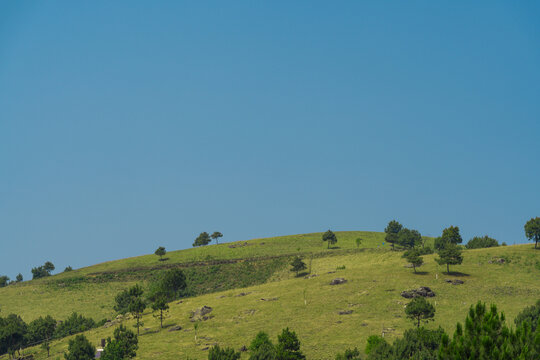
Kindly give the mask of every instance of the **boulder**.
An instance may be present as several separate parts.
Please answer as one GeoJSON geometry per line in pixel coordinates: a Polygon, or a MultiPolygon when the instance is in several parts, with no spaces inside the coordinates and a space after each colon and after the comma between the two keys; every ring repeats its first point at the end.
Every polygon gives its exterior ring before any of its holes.
{"type": "Polygon", "coordinates": [[[182,329],[182,327],[178,325],[174,326],[173,326],[168,329],[169,332],[178,331],[182,329]]]}
{"type": "Polygon", "coordinates": [[[444,281],[453,285],[459,285],[464,283],[464,281],[459,279],[447,279],[444,281]]]}
{"type": "Polygon", "coordinates": [[[353,310],[342,310],[344,311],[339,311],[338,314],[341,315],[348,315],[353,313],[353,310]]]}
{"type": "Polygon", "coordinates": [[[417,289],[403,291],[401,294],[402,297],[410,299],[410,298],[414,298],[419,296],[426,297],[434,297],[435,293],[428,287],[421,287],[417,289]]]}
{"type": "Polygon", "coordinates": [[[347,282],[347,280],[343,278],[335,278],[337,279],[333,279],[330,283],[330,285],[338,285],[343,284],[347,282]]]}

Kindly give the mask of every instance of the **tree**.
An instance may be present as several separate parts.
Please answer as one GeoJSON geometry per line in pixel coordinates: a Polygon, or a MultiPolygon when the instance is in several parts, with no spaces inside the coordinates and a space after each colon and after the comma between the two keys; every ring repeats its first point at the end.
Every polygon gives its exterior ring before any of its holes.
{"type": "Polygon", "coordinates": [[[27,341],[31,343],[35,343],[42,342],[42,348],[47,351],[47,356],[50,356],[50,342],[55,332],[57,322],[49,314],[45,318],[41,317],[32,321],[28,325],[27,341]]]}
{"type": "Polygon", "coordinates": [[[447,273],[449,273],[449,265],[456,265],[461,264],[463,260],[462,251],[454,244],[447,244],[444,248],[440,249],[438,253],[439,257],[435,259],[438,264],[442,265],[447,264],[447,273]]]}
{"type": "Polygon", "coordinates": [[[168,302],[175,300],[179,297],[185,292],[187,285],[185,276],[183,272],[179,268],[176,268],[163,272],[158,280],[151,285],[149,292],[148,298],[150,301],[154,301],[162,296],[168,302]]]}
{"type": "Polygon", "coordinates": [[[527,222],[524,227],[526,236],[529,241],[535,241],[535,250],[537,247],[538,243],[540,240],[540,217],[535,217],[537,218],[532,218],[528,221],[527,222]]]}
{"type": "Polygon", "coordinates": [[[211,238],[215,240],[216,242],[217,245],[218,243],[218,239],[224,236],[223,235],[221,232],[216,232],[218,231],[214,232],[211,236],[211,238]]]}
{"type": "Polygon", "coordinates": [[[4,276],[0,276],[0,287],[4,287],[8,285],[9,284],[9,280],[10,280],[8,276],[2,275],[4,276]]]}
{"type": "Polygon", "coordinates": [[[262,346],[266,344],[273,345],[267,333],[263,331],[260,331],[252,341],[249,347],[249,351],[255,352],[262,346]]]}
{"type": "Polygon", "coordinates": [[[156,249],[155,254],[156,255],[160,257],[160,261],[163,261],[163,257],[166,253],[165,247],[161,247],[161,246],[156,249]]]}
{"type": "Polygon", "coordinates": [[[20,272],[16,277],[16,282],[22,282],[23,280],[23,276],[20,272]]]}
{"type": "Polygon", "coordinates": [[[335,360],[361,360],[360,353],[360,352],[356,347],[354,350],[348,349],[347,348],[343,354],[340,354],[342,353],[337,354],[335,360]]]}
{"type": "Polygon", "coordinates": [[[55,268],[54,264],[51,262],[47,261],[44,265],[38,267],[32,268],[31,273],[32,271],[33,279],[36,279],[46,277],[51,275],[51,273],[55,268]]]}
{"type": "Polygon", "coordinates": [[[136,298],[140,298],[144,292],[144,291],[140,285],[137,284],[132,287],[119,293],[115,298],[115,303],[114,310],[121,314],[125,314],[125,313],[129,312],[129,307],[130,303],[134,301],[136,298]]]}
{"type": "Polygon", "coordinates": [[[386,235],[385,236],[385,241],[392,244],[392,250],[394,250],[394,244],[398,242],[398,235],[400,231],[401,231],[403,227],[398,221],[394,220],[393,220],[388,223],[388,224],[384,231],[385,231],[386,235]]]}
{"type": "Polygon", "coordinates": [[[207,245],[211,242],[209,234],[206,232],[202,232],[195,240],[192,247],[203,246],[207,245]]]}
{"type": "Polygon", "coordinates": [[[14,314],[10,314],[5,318],[0,318],[0,354],[7,352],[12,355],[14,354],[16,350],[21,348],[24,344],[27,333],[27,325],[20,316],[14,314]]]}
{"type": "Polygon", "coordinates": [[[414,272],[416,273],[416,267],[420,267],[423,263],[423,259],[420,255],[419,251],[415,249],[413,249],[405,252],[403,256],[413,267],[414,272]]]}
{"type": "Polygon", "coordinates": [[[429,330],[422,327],[406,330],[403,337],[395,340],[392,346],[393,359],[411,359],[436,360],[441,340],[442,335],[445,334],[443,329],[440,327],[436,330],[429,330]]]}
{"type": "Polygon", "coordinates": [[[81,334],[82,335],[78,335],[73,339],[69,340],[68,353],[64,354],[65,360],[93,360],[95,357],[95,353],[96,349],[88,340],[85,336],[81,334]]]}
{"type": "Polygon", "coordinates": [[[97,326],[95,322],[92,318],[87,318],[74,312],[66,320],[58,324],[55,331],[54,337],[59,338],[67,336],[86,331],[97,326]]]}
{"type": "Polygon", "coordinates": [[[141,298],[142,297],[135,297],[129,305],[128,308],[129,311],[133,316],[136,320],[137,335],[139,335],[139,329],[143,324],[141,321],[146,305],[141,298]]]}
{"type": "Polygon", "coordinates": [[[536,304],[528,307],[521,311],[515,319],[515,323],[517,327],[521,326],[524,322],[528,321],[530,323],[532,332],[538,330],[540,333],[540,329],[538,329],[540,318],[540,300],[537,300],[536,304]]]}
{"type": "Polygon", "coordinates": [[[330,230],[329,230],[325,232],[322,237],[322,240],[327,242],[328,244],[328,249],[329,249],[331,244],[333,245],[338,242],[336,235],[330,230]]]}
{"type": "Polygon", "coordinates": [[[457,245],[462,243],[462,238],[460,234],[459,226],[451,226],[443,230],[441,237],[435,238],[435,249],[439,250],[443,248],[448,244],[453,244],[457,245]]]}
{"type": "Polygon", "coordinates": [[[435,314],[435,308],[423,297],[419,296],[412,299],[412,300],[405,308],[405,312],[408,318],[412,319],[416,323],[418,328],[420,327],[420,322],[422,321],[426,322],[431,321],[435,314]]]}
{"type": "Polygon", "coordinates": [[[359,248],[359,246],[360,246],[362,242],[362,238],[356,238],[355,241],[357,248],[359,248]]]}
{"type": "Polygon", "coordinates": [[[278,360],[276,350],[272,343],[264,343],[254,351],[252,353],[249,358],[249,360],[278,360]]]}
{"type": "Polygon", "coordinates": [[[465,247],[468,249],[486,248],[491,247],[497,247],[499,246],[498,241],[486,235],[482,237],[477,236],[469,240],[465,247]]]}
{"type": "Polygon", "coordinates": [[[70,266],[67,266],[64,270],[64,272],[68,272],[73,270],[74,269],[70,266]]]}
{"type": "Polygon", "coordinates": [[[420,233],[416,230],[411,230],[407,228],[403,228],[398,234],[397,237],[398,235],[397,243],[401,246],[408,249],[411,249],[418,245],[422,243],[422,238],[420,233]]]}
{"type": "Polygon", "coordinates": [[[156,299],[152,305],[152,309],[159,312],[160,313],[156,316],[160,319],[160,327],[163,328],[163,320],[166,315],[166,313],[169,308],[168,304],[164,296],[160,297],[160,298],[156,299]]]}
{"type": "Polygon", "coordinates": [[[296,276],[298,276],[300,271],[304,270],[308,267],[306,265],[299,256],[296,256],[292,262],[291,265],[292,266],[291,271],[296,272],[296,276]]]}
{"type": "Polygon", "coordinates": [[[295,332],[290,330],[287,328],[282,330],[282,334],[278,336],[278,343],[276,347],[277,359],[290,360],[301,360],[306,359],[305,355],[301,352],[300,347],[300,342],[295,332]]]}
{"type": "Polygon", "coordinates": [[[114,330],[114,340],[107,339],[107,344],[101,356],[102,360],[121,360],[134,358],[136,355],[136,351],[138,348],[138,337],[134,333],[134,332],[128,329],[125,326],[121,325],[114,330]]]}
{"type": "Polygon", "coordinates": [[[235,350],[231,348],[222,349],[218,346],[220,345],[216,345],[210,349],[208,356],[208,360],[236,360],[240,359],[241,355],[241,353],[240,352],[236,352],[235,350]]]}
{"type": "Polygon", "coordinates": [[[512,353],[522,347],[517,344],[512,344],[513,335],[511,330],[506,327],[504,314],[498,314],[496,306],[492,305],[488,311],[484,303],[478,302],[476,306],[471,306],[467,317],[465,321],[465,327],[458,323],[452,340],[445,334],[442,338],[442,344],[439,353],[439,359],[528,359],[528,357],[520,357],[512,353]],[[511,345],[518,345],[516,349],[511,345]]]}

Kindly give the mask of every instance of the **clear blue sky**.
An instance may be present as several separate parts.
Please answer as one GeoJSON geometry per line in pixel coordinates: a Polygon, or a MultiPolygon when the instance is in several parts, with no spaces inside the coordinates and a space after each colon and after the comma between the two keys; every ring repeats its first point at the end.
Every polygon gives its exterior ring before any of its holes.
{"type": "Polygon", "coordinates": [[[199,232],[220,230],[226,241],[328,230],[383,230],[387,222],[394,218],[426,235],[438,235],[444,227],[458,224],[466,241],[473,236],[487,234],[509,244],[525,242],[523,226],[529,218],[540,215],[540,5],[537,1],[433,2],[224,1],[210,2],[88,1],[84,2],[3,1],[0,8],[0,274],[30,276],[30,268],[49,260],[60,270],[153,252],[160,245],[170,250],[190,247],[199,232]]]}

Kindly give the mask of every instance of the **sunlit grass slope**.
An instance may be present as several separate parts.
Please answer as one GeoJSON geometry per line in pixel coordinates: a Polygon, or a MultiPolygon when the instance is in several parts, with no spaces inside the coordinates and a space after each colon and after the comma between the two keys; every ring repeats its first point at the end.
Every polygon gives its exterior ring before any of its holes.
{"type": "MultiPolygon", "coordinates": [[[[169,260],[162,261],[154,254],[107,262],[65,273],[61,273],[47,278],[23,282],[0,289],[0,303],[2,314],[16,313],[20,315],[27,322],[44,315],[50,315],[57,319],[65,319],[74,311],[97,320],[113,316],[114,296],[120,291],[138,282],[143,284],[151,280],[155,269],[171,266],[185,266],[188,272],[196,265],[198,269],[205,264],[221,260],[246,259],[257,259],[298,254],[323,256],[325,254],[338,254],[356,249],[355,239],[359,237],[364,239],[360,248],[375,248],[383,243],[384,233],[352,231],[348,232],[337,232],[338,242],[333,249],[327,251],[327,245],[321,241],[322,233],[303,234],[221,244],[168,252],[165,257],[169,260]]],[[[227,281],[234,281],[235,274],[231,273],[227,281]]],[[[230,270],[230,273],[243,268],[238,267],[230,270]]],[[[269,266],[270,270],[274,270],[275,266],[269,266]]]]}
{"type": "MultiPolygon", "coordinates": [[[[147,310],[137,359],[185,359],[189,356],[196,359],[207,359],[207,347],[217,344],[237,348],[248,344],[259,330],[267,331],[274,340],[281,329],[288,326],[297,332],[308,359],[333,359],[337,352],[355,346],[363,348],[368,335],[385,333],[386,338],[393,339],[413,324],[405,318],[403,309],[408,300],[400,296],[400,291],[429,285],[437,295],[429,300],[436,306],[435,322],[428,324],[431,328],[441,326],[452,333],[456,322],[464,320],[469,306],[480,300],[497,305],[505,313],[510,324],[517,313],[540,298],[540,251],[533,250],[530,244],[504,247],[464,251],[464,265],[451,267],[460,275],[448,276],[442,272],[446,270],[435,263],[435,255],[424,256],[425,263],[418,275],[406,267],[400,252],[392,252],[387,249],[374,248],[327,257],[314,257],[311,272],[319,276],[307,279],[294,277],[286,268],[274,275],[281,280],[245,288],[209,294],[171,303],[170,316],[165,322],[167,326],[179,325],[184,328],[179,331],[160,330],[158,321],[147,310]],[[212,307],[212,318],[199,324],[197,341],[193,324],[189,319],[190,312],[204,305],[212,307]],[[343,277],[349,281],[342,285],[330,286],[330,281],[337,277],[343,277]],[[466,282],[462,285],[451,285],[443,280],[458,277],[466,282]],[[503,257],[508,261],[504,264],[488,263],[493,257],[503,257]],[[338,315],[341,310],[354,310],[350,315],[338,315]],[[263,301],[262,299],[277,298],[273,301],[263,301]]],[[[111,336],[114,328],[100,328],[85,333],[92,342],[111,336]]],[[[59,357],[67,348],[67,338],[53,344],[52,353],[59,357]]],[[[38,358],[43,358],[43,351],[36,349],[38,358]]],[[[127,325],[134,325],[130,319],[127,325]]]]}

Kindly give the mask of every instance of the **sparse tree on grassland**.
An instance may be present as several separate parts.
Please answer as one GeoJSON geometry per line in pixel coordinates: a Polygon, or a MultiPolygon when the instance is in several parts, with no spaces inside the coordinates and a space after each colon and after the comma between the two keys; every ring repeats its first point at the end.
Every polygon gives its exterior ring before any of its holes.
{"type": "Polygon", "coordinates": [[[393,220],[388,223],[388,224],[384,231],[385,231],[386,235],[385,236],[385,241],[391,244],[392,244],[392,250],[394,250],[394,244],[398,242],[398,235],[401,230],[402,230],[403,226],[397,221],[393,220]]]}
{"type": "Polygon", "coordinates": [[[160,247],[157,248],[154,254],[160,257],[160,261],[163,261],[163,257],[166,253],[165,247],[160,246],[160,247]]]}
{"type": "Polygon", "coordinates": [[[528,221],[527,222],[524,227],[526,236],[530,241],[535,241],[535,250],[537,247],[538,243],[540,240],[540,217],[535,217],[537,218],[532,218],[528,221]]]}
{"type": "Polygon", "coordinates": [[[360,246],[362,242],[362,238],[356,238],[355,241],[357,248],[359,248],[359,246],[360,246]]]}
{"type": "Polygon", "coordinates": [[[214,232],[211,236],[211,238],[215,240],[216,242],[217,245],[218,243],[218,239],[224,236],[223,235],[221,232],[216,232],[218,231],[214,232]]]}
{"type": "Polygon", "coordinates": [[[141,298],[142,297],[137,297],[129,304],[128,309],[129,311],[133,316],[136,320],[137,335],[139,335],[139,330],[140,326],[144,325],[141,321],[146,305],[141,298]]]}
{"type": "Polygon", "coordinates": [[[202,232],[195,240],[192,247],[203,246],[207,245],[211,242],[209,234],[206,232],[202,232]]]}
{"type": "Polygon", "coordinates": [[[117,360],[121,359],[124,360],[134,358],[136,355],[136,351],[138,348],[138,337],[134,333],[134,332],[128,329],[125,326],[121,325],[114,330],[114,340],[107,339],[107,344],[101,356],[101,360],[117,360]]]}
{"type": "Polygon", "coordinates": [[[327,242],[328,244],[328,249],[329,249],[331,244],[333,245],[338,242],[336,235],[330,230],[328,230],[323,234],[322,239],[322,240],[327,242]]]}
{"type": "Polygon", "coordinates": [[[300,271],[304,270],[308,267],[306,265],[299,256],[296,256],[292,262],[291,265],[291,271],[295,272],[296,274],[296,276],[298,276],[300,271]]]}
{"type": "Polygon", "coordinates": [[[416,267],[420,267],[423,263],[423,259],[420,255],[419,251],[415,249],[411,249],[411,250],[406,251],[403,256],[413,267],[414,272],[416,273],[416,267]]]}
{"type": "Polygon", "coordinates": [[[20,272],[16,277],[16,282],[22,282],[23,280],[23,276],[20,272]]]}
{"type": "Polygon", "coordinates": [[[422,321],[427,322],[434,319],[435,312],[435,308],[423,297],[419,296],[412,299],[412,301],[406,306],[405,311],[407,317],[413,320],[416,324],[419,329],[420,323],[422,321]]]}
{"type": "Polygon", "coordinates": [[[166,316],[167,312],[169,308],[168,304],[165,298],[165,297],[162,296],[157,299],[153,302],[152,307],[153,310],[158,312],[158,314],[156,317],[160,319],[160,327],[163,328],[163,320],[166,316]]]}
{"type": "Polygon", "coordinates": [[[447,243],[446,246],[438,251],[439,258],[434,259],[441,265],[447,264],[447,273],[449,273],[449,265],[456,265],[461,264],[463,260],[462,251],[455,244],[447,243]]]}

